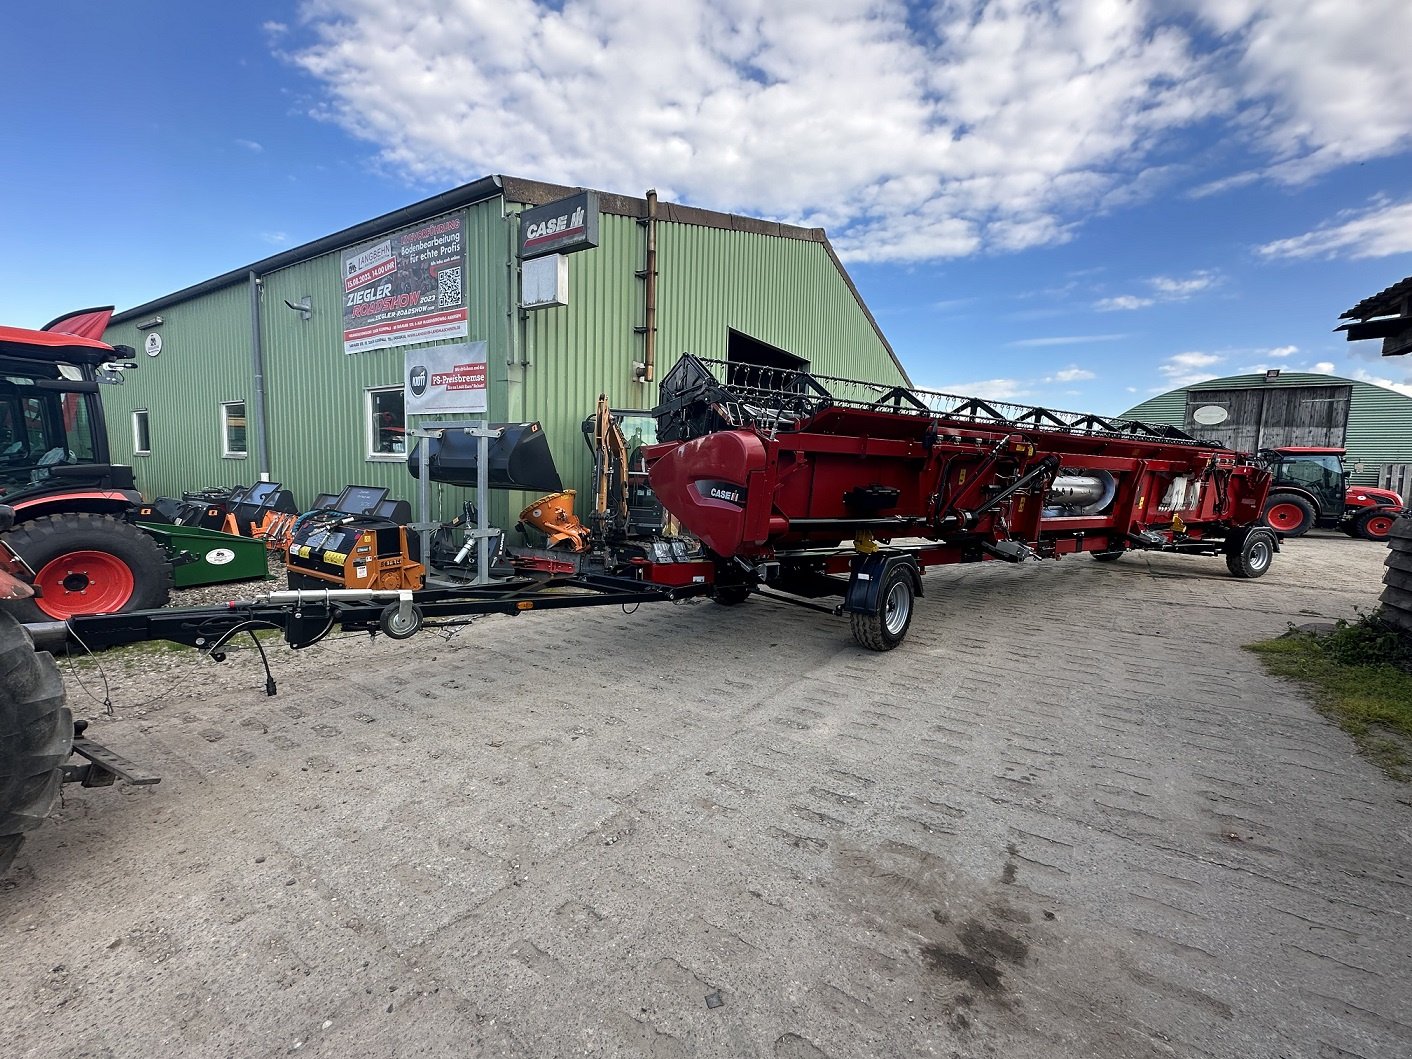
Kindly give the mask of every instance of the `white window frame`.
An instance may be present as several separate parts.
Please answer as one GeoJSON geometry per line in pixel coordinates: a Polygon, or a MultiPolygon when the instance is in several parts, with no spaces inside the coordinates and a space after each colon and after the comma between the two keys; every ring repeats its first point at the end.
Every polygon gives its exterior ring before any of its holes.
{"type": "Polygon", "coordinates": [[[134,409],[131,414],[133,449],[133,454],[140,456],[151,456],[151,440],[150,413],[148,409],[134,409]],[[141,432],[138,425],[140,416],[144,424],[148,443],[145,449],[141,444],[141,432]]]}
{"type": "MultiPolygon", "coordinates": [[[[374,394],[401,391],[405,388],[400,385],[365,387],[363,401],[363,413],[365,441],[365,461],[370,462],[407,462],[406,444],[404,440],[404,451],[400,453],[389,453],[376,451],[376,440],[373,419],[373,400],[374,394]]],[[[406,424],[406,415],[404,406],[404,428],[406,424]]]]}
{"type": "Polygon", "coordinates": [[[248,455],[248,444],[249,428],[247,408],[247,402],[242,399],[222,402],[220,406],[219,421],[220,436],[222,451],[222,458],[229,459],[246,459],[248,455]],[[234,452],[229,449],[229,410],[237,405],[243,409],[241,417],[246,420],[246,451],[234,452]]]}

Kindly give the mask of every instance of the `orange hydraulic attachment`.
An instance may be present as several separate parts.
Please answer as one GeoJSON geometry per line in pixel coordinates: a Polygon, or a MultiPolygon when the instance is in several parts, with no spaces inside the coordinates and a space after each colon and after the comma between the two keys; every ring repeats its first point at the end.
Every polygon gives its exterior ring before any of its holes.
{"type": "Polygon", "coordinates": [[[588,550],[589,529],[578,520],[573,510],[576,490],[570,489],[543,496],[524,509],[520,514],[520,520],[547,534],[549,549],[563,547],[574,552],[584,552],[588,550]]]}

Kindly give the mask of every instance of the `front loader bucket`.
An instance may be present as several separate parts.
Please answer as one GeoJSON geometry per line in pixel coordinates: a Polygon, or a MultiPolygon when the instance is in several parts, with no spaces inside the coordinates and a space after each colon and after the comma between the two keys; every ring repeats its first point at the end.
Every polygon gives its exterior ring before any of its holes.
{"type": "MultiPolygon", "coordinates": [[[[536,492],[559,492],[563,486],[542,428],[538,422],[504,424],[491,424],[492,429],[502,430],[501,435],[489,441],[488,484],[493,489],[517,489],[536,492]]],[[[440,439],[425,439],[431,481],[471,488],[477,485],[478,439],[452,428],[440,439]]],[[[409,455],[406,468],[413,477],[420,476],[421,443],[409,455]]]]}

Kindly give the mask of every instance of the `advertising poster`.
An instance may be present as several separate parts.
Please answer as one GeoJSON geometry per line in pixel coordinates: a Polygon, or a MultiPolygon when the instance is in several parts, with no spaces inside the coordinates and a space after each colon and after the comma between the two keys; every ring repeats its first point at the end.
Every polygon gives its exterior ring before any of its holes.
{"type": "Polygon", "coordinates": [[[343,334],[345,354],[464,336],[468,335],[468,310],[464,291],[465,247],[462,216],[439,217],[341,253],[341,273],[344,278],[343,334]]]}
{"type": "Polygon", "coordinates": [[[405,352],[405,406],[407,414],[483,412],[487,411],[487,344],[484,340],[471,343],[458,343],[411,350],[405,352]]]}

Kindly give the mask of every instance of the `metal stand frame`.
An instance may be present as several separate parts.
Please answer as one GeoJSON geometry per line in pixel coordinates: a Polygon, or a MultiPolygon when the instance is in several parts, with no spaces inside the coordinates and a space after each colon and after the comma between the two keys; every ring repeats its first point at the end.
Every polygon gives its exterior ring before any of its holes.
{"type": "MultiPolygon", "coordinates": [[[[486,525],[486,512],[488,504],[488,457],[490,440],[501,437],[504,429],[493,429],[487,420],[457,420],[453,421],[437,421],[434,425],[407,427],[406,434],[419,439],[441,439],[448,431],[464,433],[478,439],[476,501],[476,526],[466,528],[466,545],[459,554],[458,559],[464,558],[471,544],[476,546],[476,571],[473,585],[482,586],[492,583],[489,540],[501,531],[486,525]]],[[[418,532],[422,557],[430,576],[433,569],[431,562],[431,533],[441,525],[431,519],[429,453],[423,450],[418,469],[418,521],[407,527],[418,532]]]]}

